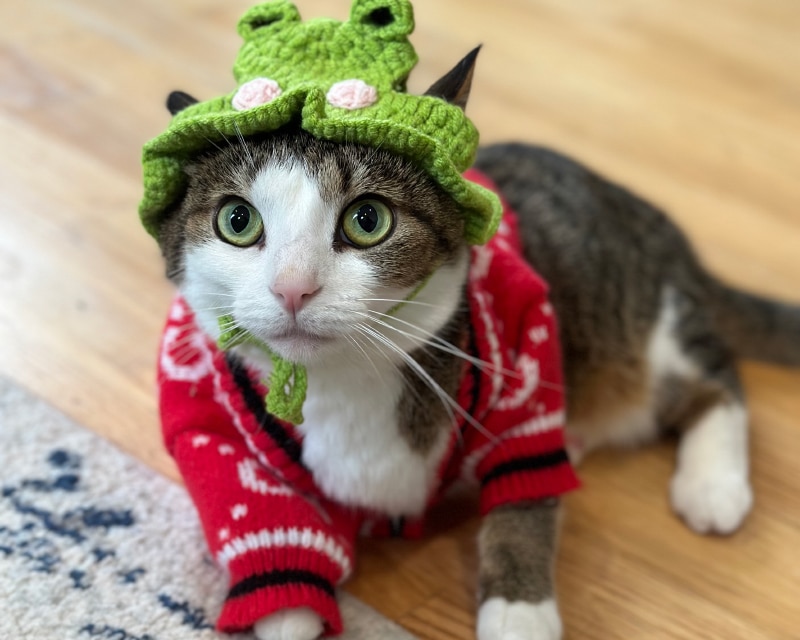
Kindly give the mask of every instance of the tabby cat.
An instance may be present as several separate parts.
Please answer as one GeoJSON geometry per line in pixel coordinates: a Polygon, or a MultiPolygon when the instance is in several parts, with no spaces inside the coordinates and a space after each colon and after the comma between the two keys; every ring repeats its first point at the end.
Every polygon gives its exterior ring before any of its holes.
{"type": "MultiPolygon", "coordinates": [[[[285,359],[304,364],[309,374],[301,457],[323,493],[334,500],[391,515],[396,523],[423,510],[456,421],[476,431],[481,425],[461,409],[456,397],[465,364],[489,371],[493,363],[477,362],[470,348],[470,316],[466,299],[472,249],[465,244],[462,219],[454,202],[416,165],[384,150],[318,140],[292,124],[270,135],[236,139],[198,155],[187,167],[188,189],[158,233],[170,280],[174,280],[200,328],[214,341],[220,334],[220,317],[232,317],[285,359]]],[[[562,346],[566,392],[568,441],[574,461],[598,446],[641,444],[670,431],[679,435],[677,467],[670,486],[672,507],[697,533],[730,533],[740,525],[754,501],[748,478],[747,414],[735,361],[740,356],[800,365],[800,310],[729,288],[704,270],[681,232],[656,208],[563,155],[535,146],[505,144],[481,149],[475,166],[492,180],[517,214],[524,257],[549,284],[562,346]]],[[[556,639],[563,635],[552,582],[560,503],[556,497],[494,509],[483,520],[478,543],[480,557],[478,634],[479,640],[556,639]]],[[[313,609],[297,604],[262,619],[254,626],[259,639],[312,640],[325,631],[325,622],[313,609]]],[[[465,107],[474,57],[433,86],[430,93],[465,107]]],[[[260,348],[244,343],[226,355],[232,370],[269,373],[272,363],[260,348]]],[[[174,114],[195,101],[178,91],[167,102],[174,114]]]]}

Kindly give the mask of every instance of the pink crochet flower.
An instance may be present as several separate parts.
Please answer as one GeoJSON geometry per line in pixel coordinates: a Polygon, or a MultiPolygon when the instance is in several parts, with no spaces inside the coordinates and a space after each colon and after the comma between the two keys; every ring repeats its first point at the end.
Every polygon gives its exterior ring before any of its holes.
{"type": "Polygon", "coordinates": [[[358,79],[349,79],[334,84],[327,93],[327,100],[331,105],[349,110],[353,110],[367,107],[375,103],[378,99],[377,90],[363,81],[358,79]]]}
{"type": "Polygon", "coordinates": [[[282,94],[282,90],[276,81],[269,78],[260,77],[249,81],[242,85],[232,99],[232,105],[237,111],[242,111],[266,104],[272,101],[282,94]]]}

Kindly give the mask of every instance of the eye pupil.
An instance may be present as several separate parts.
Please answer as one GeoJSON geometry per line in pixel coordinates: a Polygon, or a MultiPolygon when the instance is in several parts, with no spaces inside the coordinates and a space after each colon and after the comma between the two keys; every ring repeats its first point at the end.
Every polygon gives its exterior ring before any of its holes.
{"type": "Polygon", "coordinates": [[[241,233],[246,230],[250,222],[251,214],[249,208],[243,205],[238,205],[231,211],[229,220],[231,228],[235,233],[241,233]]]}
{"type": "Polygon", "coordinates": [[[369,204],[363,204],[357,211],[354,216],[360,227],[367,233],[373,233],[378,226],[379,222],[379,213],[373,205],[369,204]]]}
{"type": "Polygon", "coordinates": [[[394,214],[390,207],[384,202],[376,198],[367,196],[350,205],[345,211],[340,223],[340,238],[348,245],[363,249],[373,247],[381,243],[389,237],[394,227],[394,214]]]}
{"type": "Polygon", "coordinates": [[[244,248],[252,246],[257,243],[262,236],[264,229],[263,220],[257,209],[248,203],[239,199],[232,199],[222,204],[218,210],[214,226],[215,231],[220,239],[235,246],[244,248]]]}

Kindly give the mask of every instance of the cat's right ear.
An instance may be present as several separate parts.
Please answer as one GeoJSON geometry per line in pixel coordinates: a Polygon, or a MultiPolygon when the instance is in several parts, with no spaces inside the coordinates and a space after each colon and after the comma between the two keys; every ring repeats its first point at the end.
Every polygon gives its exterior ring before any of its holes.
{"type": "Polygon", "coordinates": [[[465,110],[469,96],[477,57],[481,48],[479,45],[469,53],[448,73],[432,85],[424,95],[439,97],[465,110]]]}
{"type": "Polygon", "coordinates": [[[198,100],[186,93],[181,91],[174,91],[169,94],[166,103],[167,108],[172,115],[176,114],[188,107],[199,102],[198,100]]]}

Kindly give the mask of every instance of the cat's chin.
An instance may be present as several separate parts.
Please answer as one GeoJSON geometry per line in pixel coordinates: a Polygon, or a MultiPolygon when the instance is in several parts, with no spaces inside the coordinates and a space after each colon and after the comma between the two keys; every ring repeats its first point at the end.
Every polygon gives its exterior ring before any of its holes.
{"type": "Polygon", "coordinates": [[[302,333],[275,337],[271,337],[267,342],[272,351],[286,360],[300,364],[308,365],[318,361],[324,359],[336,350],[336,338],[329,336],[302,333]]]}

